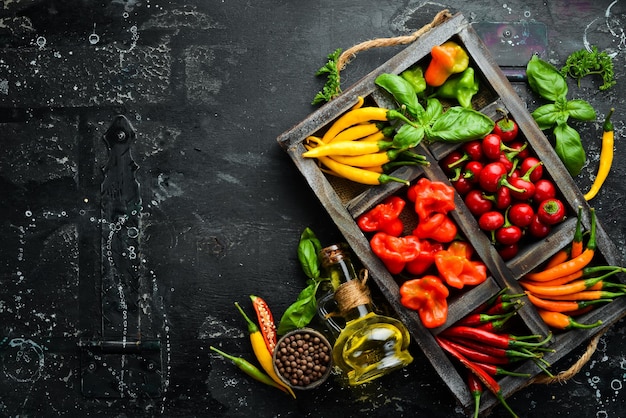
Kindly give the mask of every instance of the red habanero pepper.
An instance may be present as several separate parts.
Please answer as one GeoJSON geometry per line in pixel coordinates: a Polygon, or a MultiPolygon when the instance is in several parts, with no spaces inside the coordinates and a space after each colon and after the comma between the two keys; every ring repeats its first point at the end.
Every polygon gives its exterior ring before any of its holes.
{"type": "Polygon", "coordinates": [[[406,270],[409,274],[416,275],[420,275],[426,272],[435,262],[435,254],[445,248],[442,243],[426,239],[421,239],[420,244],[419,255],[413,260],[406,263],[406,270]]]}
{"type": "Polygon", "coordinates": [[[407,262],[414,260],[419,255],[420,249],[420,242],[417,237],[410,235],[400,237],[396,237],[382,232],[378,232],[370,239],[370,246],[373,252],[379,257],[391,274],[399,274],[404,268],[407,262]]]}
{"type": "Polygon", "coordinates": [[[397,196],[390,196],[370,210],[358,217],[357,224],[363,232],[374,232],[381,231],[393,236],[400,236],[404,229],[403,223],[399,217],[406,204],[405,200],[397,196]]]}
{"type": "Polygon", "coordinates": [[[449,286],[461,289],[464,285],[476,285],[485,281],[487,277],[487,269],[484,263],[480,261],[474,261],[470,259],[472,254],[470,244],[462,241],[455,241],[450,244],[446,250],[438,252],[435,256],[435,263],[439,273],[449,286]]]}
{"type": "Polygon", "coordinates": [[[401,303],[404,307],[417,311],[424,326],[428,328],[435,328],[442,325],[446,322],[448,310],[447,298],[449,294],[449,290],[443,283],[439,277],[432,275],[426,275],[420,278],[408,280],[401,285],[400,289],[401,303]]]}
{"type": "Polygon", "coordinates": [[[446,214],[456,208],[454,198],[455,190],[453,187],[442,182],[432,181],[427,178],[423,177],[416,183],[408,188],[407,196],[411,201],[415,203],[415,211],[420,220],[428,218],[432,213],[441,213],[446,214]]]}
{"type": "Polygon", "coordinates": [[[457,235],[458,231],[456,224],[449,216],[442,213],[435,213],[427,218],[419,220],[417,227],[413,231],[413,235],[414,235],[421,239],[431,239],[441,243],[447,243],[453,241],[457,235]]]}

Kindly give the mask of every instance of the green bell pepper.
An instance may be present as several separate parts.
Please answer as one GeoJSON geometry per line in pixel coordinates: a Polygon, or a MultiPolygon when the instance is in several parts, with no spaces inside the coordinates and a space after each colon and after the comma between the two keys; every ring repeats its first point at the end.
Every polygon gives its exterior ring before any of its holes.
{"type": "Polygon", "coordinates": [[[458,75],[450,78],[441,86],[437,90],[435,95],[442,98],[452,99],[456,99],[463,108],[472,108],[471,102],[472,98],[479,90],[479,83],[475,76],[475,70],[471,67],[469,67],[458,75]]]}

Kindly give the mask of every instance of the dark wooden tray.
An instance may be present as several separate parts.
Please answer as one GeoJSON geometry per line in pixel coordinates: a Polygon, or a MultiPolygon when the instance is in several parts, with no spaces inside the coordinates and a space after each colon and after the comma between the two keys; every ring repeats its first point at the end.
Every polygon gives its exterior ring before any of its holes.
{"type": "MultiPolygon", "coordinates": [[[[360,185],[324,174],[313,159],[306,159],[300,156],[305,150],[303,142],[309,135],[319,135],[335,120],[353,106],[360,95],[375,105],[390,107],[389,98],[374,82],[377,76],[384,73],[398,74],[428,56],[432,47],[452,39],[461,44],[469,53],[472,65],[481,78],[482,91],[473,103],[474,108],[496,119],[496,108],[505,108],[520,126],[520,134],[525,137],[534,152],[544,163],[544,172],[556,182],[570,214],[575,214],[578,206],[583,206],[585,214],[582,225],[590,227],[589,206],[547,139],[536,123],[487,49],[463,15],[457,14],[444,23],[428,31],[412,44],[349,88],[340,96],[316,110],[305,119],[277,138],[278,143],[290,156],[353,250],[399,318],[406,324],[412,336],[462,407],[468,410],[473,407],[473,400],[467,388],[465,377],[436,343],[433,336],[461,318],[504,287],[510,288],[513,293],[523,293],[517,280],[571,242],[576,221],[575,216],[571,216],[542,241],[525,247],[516,257],[507,262],[502,259],[458,194],[456,198],[457,209],[451,213],[453,218],[489,269],[491,275],[486,282],[464,292],[450,301],[448,320],[445,326],[432,330],[424,327],[416,313],[405,308],[399,302],[399,284],[371,251],[367,237],[358,228],[354,219],[390,195],[397,193],[404,187],[400,182],[372,187],[360,185]]],[[[555,334],[552,346],[556,351],[545,356],[546,361],[554,363],[591,338],[613,324],[626,314],[626,299],[619,299],[595,309],[581,319],[587,322],[602,320],[603,326],[585,330],[574,330],[555,334]]],[[[448,182],[448,178],[437,163],[456,147],[452,145],[437,143],[429,147],[419,146],[417,151],[427,156],[431,163],[429,167],[403,167],[395,171],[393,175],[412,181],[424,176],[432,180],[448,182]]],[[[499,379],[505,398],[532,383],[532,379],[543,371],[531,361],[520,364],[517,370],[530,373],[532,378],[506,377],[499,379]]],[[[550,332],[531,304],[527,302],[518,314],[530,333],[545,335],[550,332]]],[[[598,252],[607,263],[614,264],[618,262],[617,251],[599,221],[597,227],[598,252]]],[[[486,393],[481,403],[481,411],[485,412],[498,404],[496,398],[486,393]]]]}

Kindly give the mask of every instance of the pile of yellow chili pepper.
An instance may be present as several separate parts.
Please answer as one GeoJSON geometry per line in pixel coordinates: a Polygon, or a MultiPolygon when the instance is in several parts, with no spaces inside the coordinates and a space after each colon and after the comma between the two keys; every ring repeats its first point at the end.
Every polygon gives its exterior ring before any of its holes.
{"type": "Polygon", "coordinates": [[[397,147],[390,138],[393,134],[393,127],[386,123],[389,119],[390,110],[381,107],[371,106],[363,106],[364,100],[360,96],[358,103],[351,109],[334,122],[322,137],[312,136],[307,137],[305,143],[307,150],[301,155],[306,158],[316,158],[327,173],[335,176],[342,177],[361,184],[374,185],[383,184],[394,181],[409,185],[407,180],[386,174],[398,165],[429,165],[425,156],[412,152],[403,147],[397,147]]]}

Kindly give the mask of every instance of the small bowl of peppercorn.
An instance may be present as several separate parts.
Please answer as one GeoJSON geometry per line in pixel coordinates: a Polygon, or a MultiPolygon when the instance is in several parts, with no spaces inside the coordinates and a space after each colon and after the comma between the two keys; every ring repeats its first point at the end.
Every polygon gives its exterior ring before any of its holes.
{"type": "Polygon", "coordinates": [[[279,377],[287,384],[294,389],[305,390],[316,388],[326,380],[330,374],[332,365],[332,346],[324,335],[318,331],[311,328],[301,328],[287,333],[279,339],[273,354],[274,368],[279,377]]]}

